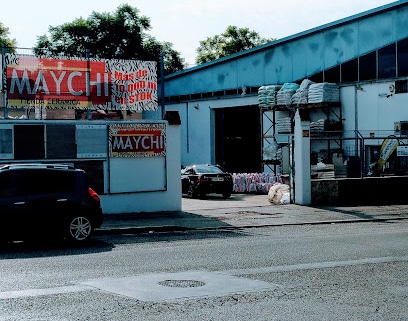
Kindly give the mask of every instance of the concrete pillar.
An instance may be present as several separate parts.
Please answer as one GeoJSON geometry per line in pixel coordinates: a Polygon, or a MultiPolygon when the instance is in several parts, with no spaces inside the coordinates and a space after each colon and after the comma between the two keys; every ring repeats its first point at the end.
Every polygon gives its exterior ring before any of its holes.
{"type": "Polygon", "coordinates": [[[295,115],[294,130],[294,151],[295,173],[294,177],[295,187],[295,203],[301,205],[311,205],[311,183],[310,160],[310,120],[307,112],[300,112],[297,110],[295,115]]]}

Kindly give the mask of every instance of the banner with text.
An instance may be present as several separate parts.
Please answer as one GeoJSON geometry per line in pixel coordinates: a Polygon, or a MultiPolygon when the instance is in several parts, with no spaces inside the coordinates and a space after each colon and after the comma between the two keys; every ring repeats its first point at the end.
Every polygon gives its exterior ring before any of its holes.
{"type": "Polygon", "coordinates": [[[110,157],[158,157],[166,155],[166,124],[113,124],[109,126],[109,151],[110,157]]]}
{"type": "Polygon", "coordinates": [[[132,111],[157,110],[158,103],[157,90],[157,63],[153,61],[123,60],[101,60],[97,59],[85,60],[65,58],[41,58],[29,56],[6,54],[5,59],[5,70],[7,82],[7,87],[6,91],[8,108],[25,107],[64,108],[79,109],[88,108],[110,110],[128,110],[132,111]]]}

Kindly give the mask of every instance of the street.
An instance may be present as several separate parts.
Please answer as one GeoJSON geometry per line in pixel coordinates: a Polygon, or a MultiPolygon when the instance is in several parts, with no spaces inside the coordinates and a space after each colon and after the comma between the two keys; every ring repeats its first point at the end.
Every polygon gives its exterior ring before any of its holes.
{"type": "Polygon", "coordinates": [[[97,236],[86,246],[70,246],[64,243],[52,244],[33,244],[15,243],[3,245],[0,249],[0,320],[214,320],[407,320],[408,292],[407,280],[408,264],[408,221],[398,221],[246,228],[230,230],[196,231],[97,236]]]}

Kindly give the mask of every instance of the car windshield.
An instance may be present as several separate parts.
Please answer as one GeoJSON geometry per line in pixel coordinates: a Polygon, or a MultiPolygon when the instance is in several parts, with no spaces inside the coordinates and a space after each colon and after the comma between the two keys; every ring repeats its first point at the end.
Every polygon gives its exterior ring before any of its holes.
{"type": "Polygon", "coordinates": [[[204,165],[196,165],[196,172],[199,173],[215,173],[215,174],[219,173],[223,173],[223,172],[220,168],[216,166],[204,165]]]}

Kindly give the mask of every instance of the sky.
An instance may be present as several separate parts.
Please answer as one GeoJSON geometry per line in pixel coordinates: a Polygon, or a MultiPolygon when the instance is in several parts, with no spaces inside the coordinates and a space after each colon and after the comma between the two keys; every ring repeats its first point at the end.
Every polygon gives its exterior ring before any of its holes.
{"type": "Polygon", "coordinates": [[[256,31],[261,37],[281,39],[313,28],[369,10],[399,1],[391,0],[343,0],[339,1],[327,0],[207,0],[100,0],[68,0],[64,1],[46,0],[20,0],[15,2],[10,0],[2,2],[0,14],[0,22],[10,30],[9,38],[16,39],[18,48],[32,48],[37,41],[37,37],[48,33],[49,26],[58,26],[66,22],[70,22],[80,17],[87,19],[93,11],[101,13],[114,13],[120,4],[128,4],[138,9],[140,14],[149,17],[151,22],[151,30],[147,32],[158,40],[172,43],[175,50],[179,52],[188,65],[194,65],[197,49],[201,40],[221,34],[231,25],[256,31]]]}

